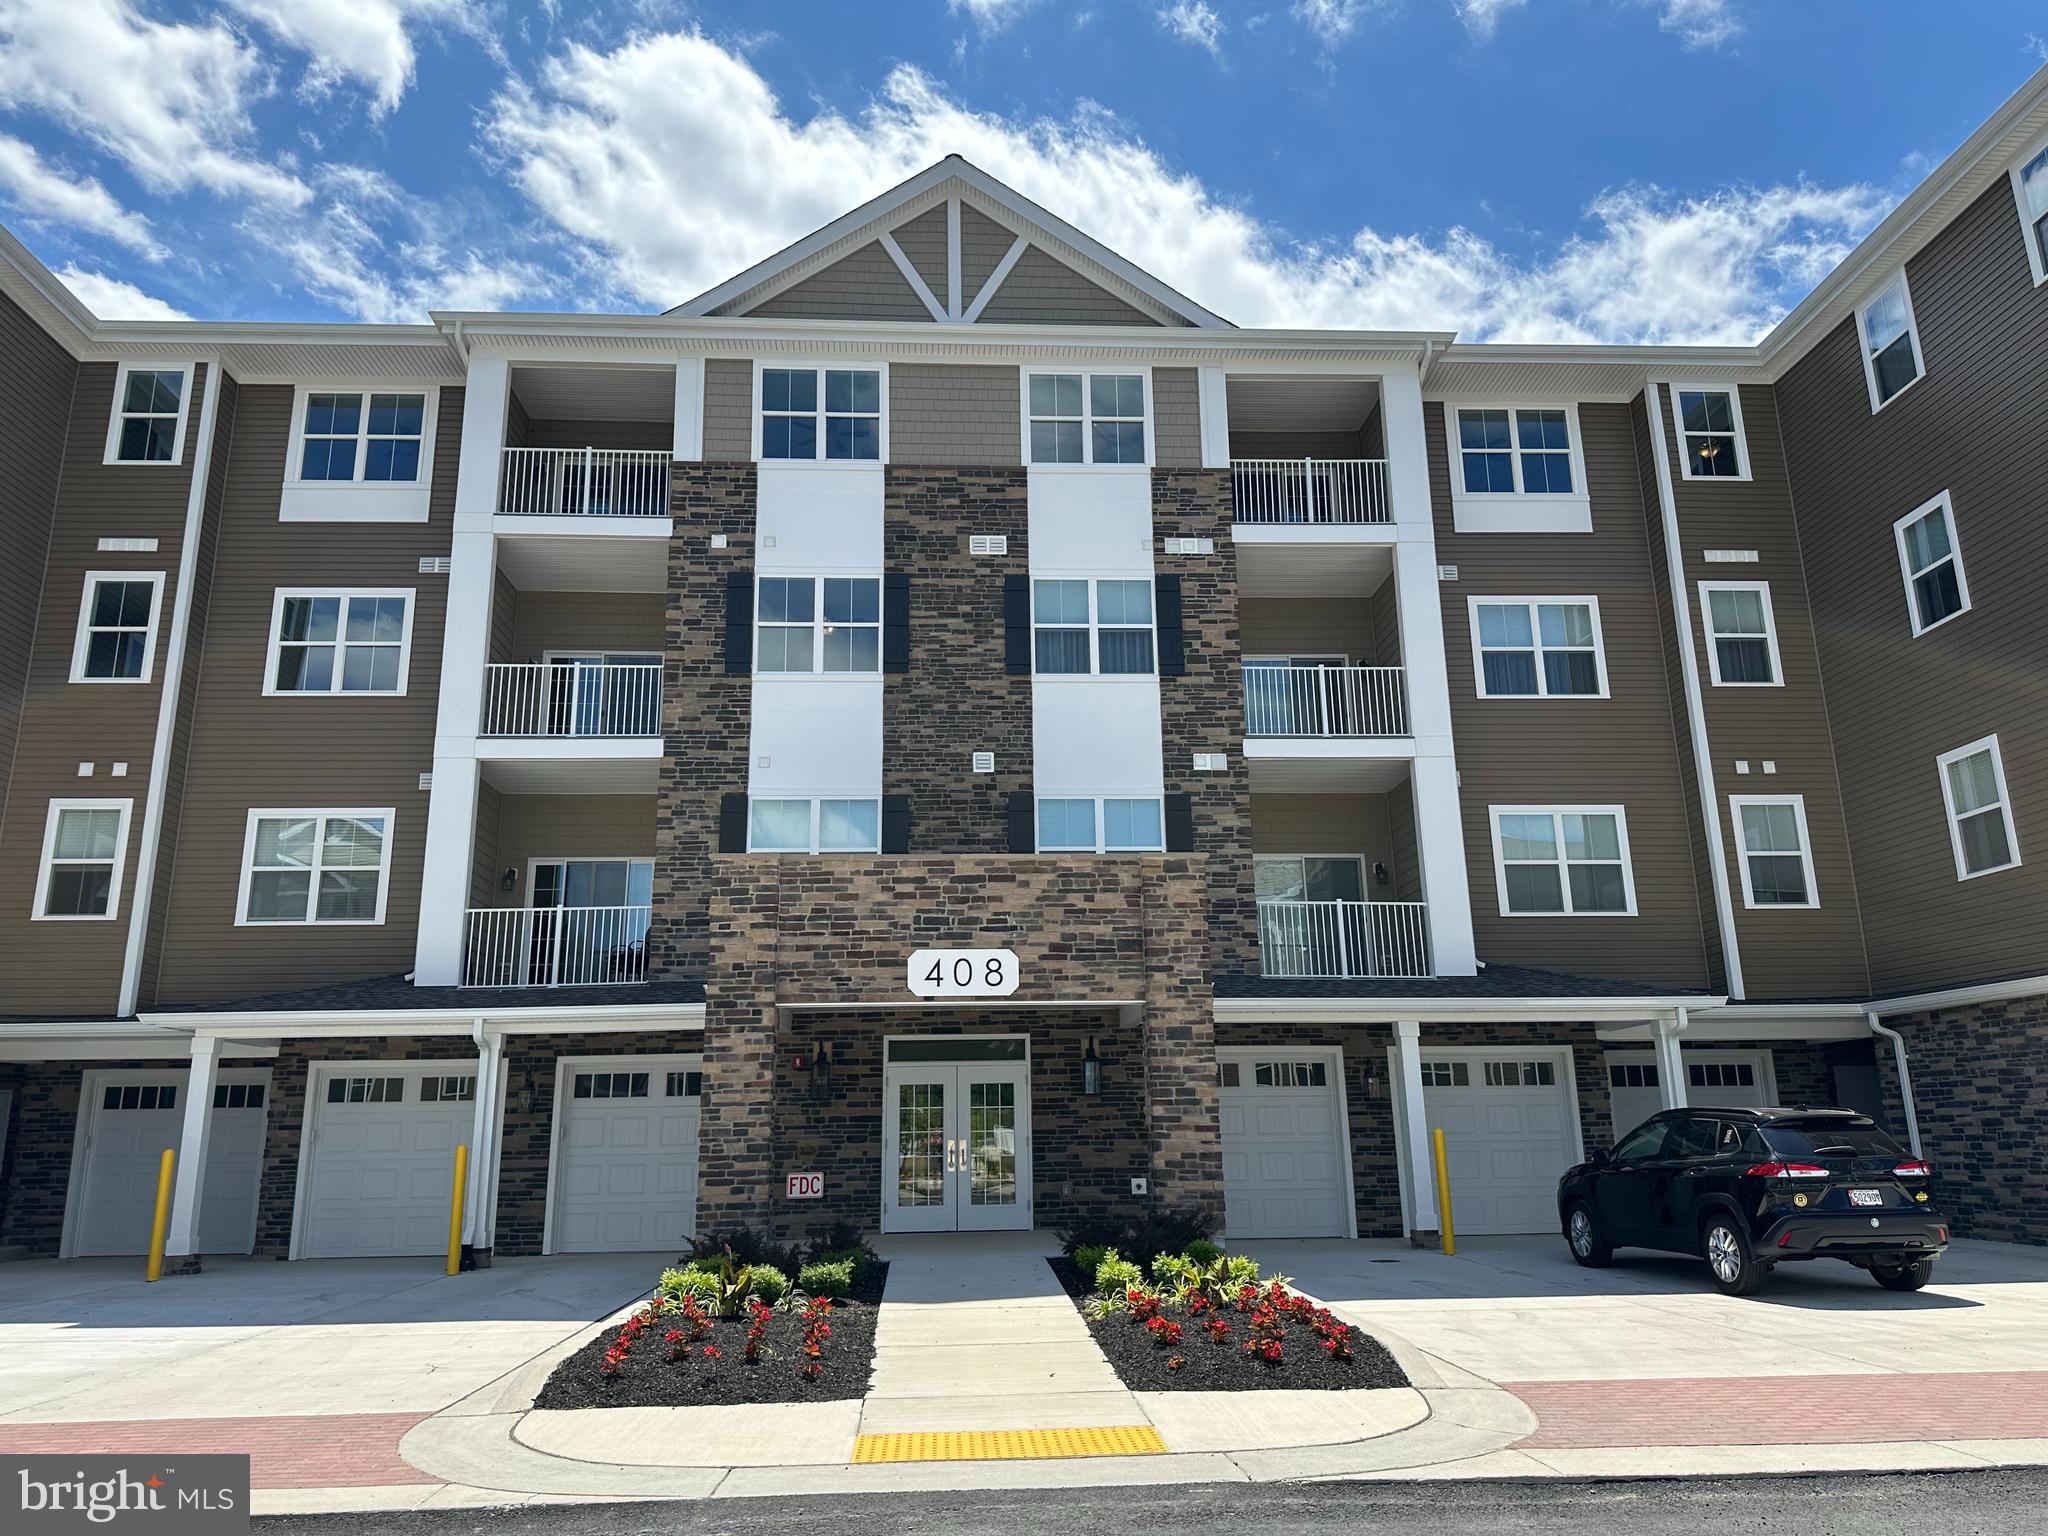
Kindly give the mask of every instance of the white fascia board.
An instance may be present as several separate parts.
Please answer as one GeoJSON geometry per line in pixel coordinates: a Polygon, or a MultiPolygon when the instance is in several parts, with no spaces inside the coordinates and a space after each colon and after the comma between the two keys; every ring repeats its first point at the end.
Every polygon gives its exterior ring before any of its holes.
{"type": "MultiPolygon", "coordinates": [[[[1687,1028],[1682,1040],[1687,1047],[1726,1043],[1749,1043],[1806,1042],[1870,1038],[1861,1010],[1845,1014],[1840,1011],[1803,1016],[1787,1010],[1749,1009],[1733,1004],[1729,1008],[1688,1012],[1687,1028]]],[[[1655,1040],[1654,1024],[1641,1020],[1598,1028],[1597,1035],[1602,1044],[1650,1044],[1655,1040]]]]}
{"type": "Polygon", "coordinates": [[[480,1020],[495,1032],[510,1034],[555,1032],[572,1020],[578,1033],[622,1032],[647,1027],[703,1028],[705,1005],[686,1003],[607,1006],[545,1006],[509,1009],[478,1008],[190,1013],[139,1016],[146,1022],[184,1034],[219,1039],[342,1038],[388,1034],[401,1027],[406,1033],[467,1036],[480,1020]]]}
{"type": "Polygon", "coordinates": [[[1642,1022],[1661,1014],[1725,1004],[1726,998],[1694,995],[1673,997],[1512,999],[1508,998],[1300,998],[1216,999],[1212,1005],[1217,1022],[1389,1023],[1405,1019],[1443,1023],[1496,1022],[1505,1017],[1532,1021],[1565,1023],[1607,1019],[1642,1022]]]}
{"type": "Polygon", "coordinates": [[[1911,994],[1904,994],[1874,999],[1867,1005],[1867,1010],[1881,1017],[2044,995],[2048,995],[2048,975],[2035,975],[1998,982],[1971,984],[1911,994]]]}

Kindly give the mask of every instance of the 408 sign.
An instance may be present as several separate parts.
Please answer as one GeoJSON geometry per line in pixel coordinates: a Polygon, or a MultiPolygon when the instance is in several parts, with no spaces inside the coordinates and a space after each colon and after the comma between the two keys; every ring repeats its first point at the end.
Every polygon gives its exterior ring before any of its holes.
{"type": "Polygon", "coordinates": [[[1018,990],[1019,968],[1015,953],[1006,949],[987,950],[917,950],[909,956],[907,971],[909,989],[919,998],[956,998],[1008,996],[1018,990]]]}

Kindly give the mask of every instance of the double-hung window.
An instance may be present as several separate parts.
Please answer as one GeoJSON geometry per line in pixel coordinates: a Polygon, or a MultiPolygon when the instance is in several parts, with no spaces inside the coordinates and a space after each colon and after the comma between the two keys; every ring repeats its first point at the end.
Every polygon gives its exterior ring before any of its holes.
{"type": "Polygon", "coordinates": [[[427,395],[423,392],[308,391],[304,398],[298,471],[299,482],[378,483],[415,483],[421,479],[423,447],[427,430],[427,395]]]}
{"type": "Polygon", "coordinates": [[[1605,697],[1606,687],[1597,598],[1472,598],[1469,606],[1479,697],[1605,697]]]}
{"type": "Polygon", "coordinates": [[[1635,903],[1624,810],[1618,806],[1586,807],[1538,807],[1509,806],[1491,808],[1498,896],[1503,916],[1582,915],[1635,915],[1635,903]]]}
{"type": "Polygon", "coordinates": [[[2035,153],[2013,166],[2011,174],[2027,245],[2027,251],[2034,280],[2037,285],[2048,281],[2048,144],[2042,144],[2035,153]]]}
{"type": "Polygon", "coordinates": [[[1819,906],[1803,800],[1800,796],[1730,796],[1730,803],[1741,866],[1745,907],[1814,907],[1819,906]]]}
{"type": "Polygon", "coordinates": [[[1462,490],[1469,495],[1571,495],[1576,493],[1571,413],[1562,407],[1515,407],[1463,406],[1454,408],[1462,490]]]}
{"type": "Polygon", "coordinates": [[[413,590],[383,589],[364,591],[279,589],[275,595],[265,693],[273,695],[355,693],[404,694],[408,672],[413,590]]]}
{"type": "Polygon", "coordinates": [[[755,798],[749,805],[749,851],[806,853],[879,852],[880,843],[880,802],[876,799],[800,798],[755,798]]]}
{"type": "Polygon", "coordinates": [[[338,811],[253,810],[249,813],[244,850],[238,923],[246,925],[299,924],[382,924],[390,872],[391,809],[338,811]]]}
{"type": "Polygon", "coordinates": [[[1768,582],[1702,581],[1699,586],[1701,606],[1706,626],[1711,680],[1715,686],[1773,686],[1783,682],[1768,582]]]}
{"type": "Polygon", "coordinates": [[[118,373],[104,460],[108,464],[181,463],[187,415],[190,368],[141,367],[123,364],[118,373]]]}
{"type": "Polygon", "coordinates": [[[61,799],[50,802],[32,915],[39,920],[110,920],[117,917],[132,800],[61,799]]]}
{"type": "Polygon", "coordinates": [[[1956,539],[1952,504],[1947,491],[1896,521],[1894,529],[1905,584],[1910,624],[1916,636],[1967,610],[1970,604],[1959,547],[1956,539]]]}
{"type": "Polygon", "coordinates": [[[1140,374],[1029,373],[1026,377],[1027,443],[1029,464],[1039,464],[1145,465],[1147,458],[1146,375],[1140,374]]]}
{"type": "Polygon", "coordinates": [[[877,674],[880,669],[881,583],[878,577],[759,577],[757,587],[756,672],[763,673],[877,674]]]}
{"type": "Polygon", "coordinates": [[[1902,270],[1856,312],[1863,349],[1863,359],[1873,412],[1879,410],[1918,379],[1924,373],[1906,276],[1902,270]]]}
{"type": "Polygon", "coordinates": [[[1161,851],[1164,847],[1163,802],[1156,798],[1085,797],[1042,797],[1037,802],[1037,847],[1040,852],[1092,852],[1161,851]]]}
{"type": "Polygon", "coordinates": [[[149,682],[152,676],[159,603],[164,576],[162,572],[86,572],[70,677],[73,682],[149,682]]]}
{"type": "Polygon", "coordinates": [[[1043,675],[1149,675],[1155,671],[1152,584],[1143,580],[1037,579],[1033,595],[1034,651],[1037,672],[1043,675]]]}
{"type": "Polygon", "coordinates": [[[1734,386],[1672,386],[1673,413],[1679,438],[1681,473],[1685,480],[1746,480],[1750,478],[1739,392],[1734,386]]]}
{"type": "Polygon", "coordinates": [[[2013,867],[2021,862],[2014,829],[1998,740],[1994,734],[1942,755],[1937,762],[1959,881],[2013,867]]]}
{"type": "Polygon", "coordinates": [[[760,457],[765,460],[877,461],[883,456],[882,373],[877,369],[764,366],[760,373],[760,457]]]}

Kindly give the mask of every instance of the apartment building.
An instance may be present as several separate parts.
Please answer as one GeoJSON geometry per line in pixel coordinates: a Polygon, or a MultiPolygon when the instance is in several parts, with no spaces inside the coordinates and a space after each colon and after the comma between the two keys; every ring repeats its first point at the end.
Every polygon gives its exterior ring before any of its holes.
{"type": "Polygon", "coordinates": [[[1846,1104],[1876,1113],[1940,1166],[1959,1232],[2040,1242],[2048,1114],[2048,640],[2040,618],[2048,471],[2025,450],[2048,385],[2048,71],[1990,119],[1756,347],[1473,346],[1450,334],[1241,329],[954,157],[663,315],[442,314],[424,326],[101,322],[13,239],[0,236],[0,540],[0,1249],[70,1257],[142,1250],[161,1149],[179,1148],[171,1260],[439,1253],[459,1144],[470,1148],[463,1234],[470,1255],[672,1248],[682,1234],[744,1223],[800,1234],[841,1218],[893,1232],[1045,1227],[1144,1203],[1209,1206],[1231,1237],[1434,1235],[1426,1135],[1445,1130],[1460,1233],[1552,1231],[1556,1173],[1664,1104],[1846,1104]]]}

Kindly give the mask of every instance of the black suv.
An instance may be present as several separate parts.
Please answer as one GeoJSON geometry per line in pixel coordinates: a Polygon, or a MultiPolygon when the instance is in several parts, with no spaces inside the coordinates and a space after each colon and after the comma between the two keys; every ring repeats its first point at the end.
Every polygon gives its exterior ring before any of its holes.
{"type": "Polygon", "coordinates": [[[1558,1200],[1564,1235],[1577,1263],[1591,1268],[1608,1264],[1616,1247],[1631,1246],[1702,1255],[1718,1290],[1733,1296],[1750,1295],[1775,1263],[1835,1257],[1866,1269],[1886,1289],[1911,1292],[1925,1285],[1948,1242],[1948,1224],[1930,1202],[1930,1170],[1866,1116],[1845,1110],[1699,1108],[1664,1110],[1560,1177],[1558,1200]]]}

